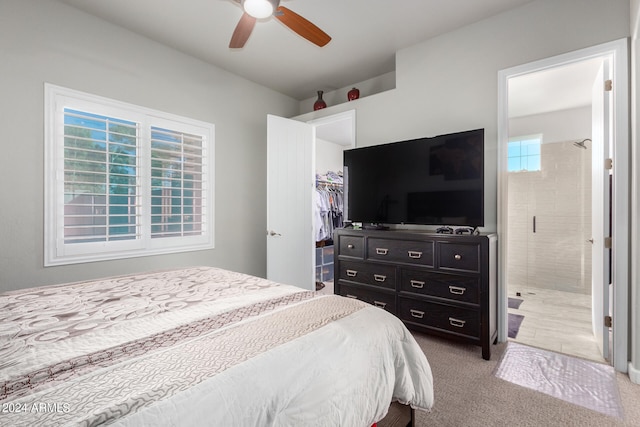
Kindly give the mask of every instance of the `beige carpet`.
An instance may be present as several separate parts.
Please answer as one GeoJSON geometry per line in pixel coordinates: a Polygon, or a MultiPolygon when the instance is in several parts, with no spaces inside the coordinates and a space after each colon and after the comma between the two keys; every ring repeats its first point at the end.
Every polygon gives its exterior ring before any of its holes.
{"type": "Polygon", "coordinates": [[[490,361],[482,360],[480,347],[455,343],[419,333],[413,333],[427,357],[432,367],[434,378],[435,405],[431,413],[416,411],[416,426],[494,427],[499,426],[549,426],[599,426],[640,426],[640,385],[632,384],[626,375],[617,373],[616,376],[624,413],[622,420],[594,411],[512,383],[496,377],[492,374],[506,347],[506,342],[492,347],[492,356],[490,361]]]}

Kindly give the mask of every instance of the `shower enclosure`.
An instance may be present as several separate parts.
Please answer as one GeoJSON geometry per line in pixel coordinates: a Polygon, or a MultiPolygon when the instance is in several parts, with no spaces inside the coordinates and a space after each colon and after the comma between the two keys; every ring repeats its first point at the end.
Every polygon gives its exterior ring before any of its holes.
{"type": "Polygon", "coordinates": [[[533,292],[537,289],[548,289],[591,295],[591,160],[590,139],[581,138],[567,141],[542,143],[540,147],[540,171],[508,172],[508,243],[509,253],[507,269],[507,278],[510,292],[533,292]]]}

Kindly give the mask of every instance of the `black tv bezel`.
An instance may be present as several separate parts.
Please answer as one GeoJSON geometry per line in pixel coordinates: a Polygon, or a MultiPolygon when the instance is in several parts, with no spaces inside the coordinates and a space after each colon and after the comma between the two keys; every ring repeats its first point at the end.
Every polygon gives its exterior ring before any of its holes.
{"type": "Polygon", "coordinates": [[[440,227],[446,226],[465,227],[470,227],[474,229],[485,226],[485,196],[486,190],[485,181],[485,129],[482,128],[456,132],[429,137],[416,138],[388,143],[350,149],[344,150],[343,157],[343,164],[345,176],[344,183],[345,220],[350,223],[361,223],[364,228],[388,229],[387,225],[395,226],[400,225],[410,225],[440,227]],[[378,148],[386,148],[397,145],[426,140],[431,146],[435,140],[459,138],[469,134],[481,134],[481,138],[480,175],[481,186],[480,189],[480,207],[479,211],[480,215],[479,220],[468,223],[436,221],[394,221],[388,222],[371,219],[358,219],[350,218],[349,207],[349,173],[346,167],[346,157],[348,152],[371,150],[375,150],[378,148]]]}

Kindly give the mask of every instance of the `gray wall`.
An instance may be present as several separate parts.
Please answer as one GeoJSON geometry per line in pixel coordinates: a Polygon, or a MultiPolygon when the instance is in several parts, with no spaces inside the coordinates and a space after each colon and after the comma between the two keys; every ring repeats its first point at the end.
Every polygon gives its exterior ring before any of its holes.
{"type": "Polygon", "coordinates": [[[308,100],[301,102],[299,119],[308,120],[352,109],[357,110],[357,145],[362,146],[478,128],[485,128],[485,217],[486,231],[497,231],[497,72],[503,69],[629,36],[629,0],[538,0],[514,10],[462,28],[400,51],[396,55],[396,89],[384,92],[310,113],[312,101],[308,100]]]}
{"type": "Polygon", "coordinates": [[[0,0],[0,121],[2,152],[0,159],[0,199],[1,203],[0,248],[0,291],[147,270],[190,265],[212,265],[264,276],[266,269],[266,197],[266,114],[290,116],[297,110],[297,101],[233,75],[54,1],[44,0],[0,0]],[[43,192],[44,186],[43,165],[43,86],[46,82],[213,123],[215,127],[215,175],[216,179],[215,246],[213,250],[59,267],[43,268],[43,192]]]}

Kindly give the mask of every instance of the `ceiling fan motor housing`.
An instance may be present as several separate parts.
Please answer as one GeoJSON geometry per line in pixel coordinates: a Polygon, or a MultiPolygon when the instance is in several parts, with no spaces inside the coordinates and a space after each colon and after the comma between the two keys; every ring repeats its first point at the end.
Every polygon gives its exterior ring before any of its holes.
{"type": "Polygon", "coordinates": [[[259,19],[266,18],[270,16],[275,12],[279,5],[280,0],[242,0],[242,6],[244,11],[248,14],[255,18],[259,19]]]}

